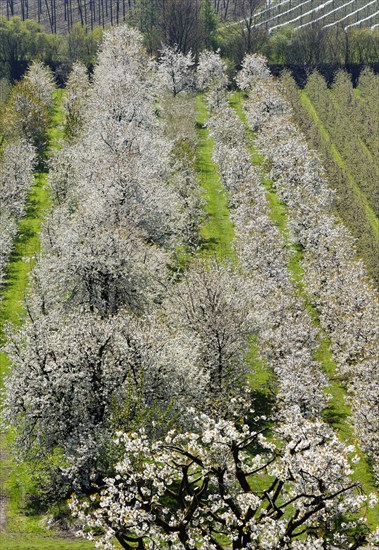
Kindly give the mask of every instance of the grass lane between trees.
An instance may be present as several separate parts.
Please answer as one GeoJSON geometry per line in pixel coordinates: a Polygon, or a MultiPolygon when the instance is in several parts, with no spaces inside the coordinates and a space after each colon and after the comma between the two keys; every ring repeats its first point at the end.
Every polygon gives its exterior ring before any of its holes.
{"type": "Polygon", "coordinates": [[[203,241],[203,250],[207,253],[215,253],[220,260],[228,259],[234,260],[234,254],[232,246],[234,234],[234,228],[229,216],[228,199],[227,194],[220,181],[217,171],[217,167],[214,163],[212,158],[213,146],[213,141],[209,136],[209,132],[206,126],[206,121],[209,115],[207,108],[201,95],[198,95],[196,104],[197,110],[197,118],[196,123],[199,139],[196,160],[196,170],[200,184],[204,190],[203,196],[205,203],[206,218],[201,230],[201,234],[203,241]]]}

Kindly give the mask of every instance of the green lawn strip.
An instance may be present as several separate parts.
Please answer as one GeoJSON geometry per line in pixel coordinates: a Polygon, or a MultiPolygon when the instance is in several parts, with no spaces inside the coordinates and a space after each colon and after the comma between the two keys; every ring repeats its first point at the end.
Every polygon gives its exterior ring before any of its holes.
{"type": "Polygon", "coordinates": [[[196,160],[195,167],[197,174],[198,180],[204,191],[203,196],[205,203],[206,219],[201,228],[201,234],[203,241],[203,252],[207,254],[210,253],[215,253],[219,259],[234,259],[235,257],[232,245],[234,234],[234,228],[229,216],[228,199],[227,194],[220,181],[216,166],[212,159],[213,145],[213,141],[209,136],[209,132],[205,125],[206,121],[209,117],[208,111],[201,95],[199,95],[196,101],[197,117],[196,122],[199,139],[196,155],[196,160]]]}
{"type": "Polygon", "coordinates": [[[46,535],[37,535],[30,533],[17,535],[13,534],[9,535],[0,533],[0,548],[3,550],[64,550],[68,548],[78,550],[84,550],[95,548],[92,542],[74,538],[72,537],[63,537],[59,538],[46,535]]]}
{"type": "MultiPolygon", "coordinates": [[[[338,379],[337,369],[330,350],[330,340],[321,329],[317,310],[311,305],[303,285],[302,251],[290,242],[287,220],[287,208],[277,195],[273,189],[272,181],[268,178],[264,178],[263,183],[265,187],[271,218],[282,234],[285,239],[287,246],[292,252],[288,267],[292,276],[297,294],[303,299],[310,317],[320,331],[319,344],[315,357],[329,378],[329,385],[326,392],[331,395],[329,406],[324,412],[324,418],[334,427],[340,438],[350,445],[354,445],[360,460],[357,464],[352,464],[353,473],[353,479],[361,484],[366,494],[377,493],[372,472],[366,457],[360,450],[350,421],[351,415],[351,407],[346,403],[347,392],[338,379]]],[[[243,101],[241,92],[234,92],[231,96],[230,104],[247,127],[246,115],[243,109],[243,101]]],[[[247,134],[253,163],[261,166],[265,163],[263,156],[257,152],[254,142],[254,133],[247,128],[247,134]]],[[[379,505],[365,512],[370,525],[375,526],[379,524],[379,505]]],[[[267,368],[265,370],[268,382],[267,368]]]]}
{"type": "MultiPolygon", "coordinates": [[[[2,301],[0,305],[0,342],[4,345],[6,338],[4,329],[7,323],[20,325],[26,315],[24,301],[28,287],[29,274],[35,262],[35,257],[40,250],[40,240],[39,235],[45,214],[51,205],[50,197],[46,184],[47,171],[42,168],[34,174],[35,182],[28,197],[25,217],[20,221],[18,232],[8,266],[7,281],[2,293],[2,301]]],[[[31,548],[36,549],[83,548],[94,548],[93,543],[75,539],[47,529],[44,525],[45,516],[27,514],[24,508],[26,496],[33,491],[32,477],[26,465],[16,463],[9,453],[5,452],[1,460],[0,483],[6,489],[7,499],[7,517],[6,532],[0,533],[0,547],[4,549],[31,548]]],[[[57,90],[54,95],[54,105],[51,111],[51,126],[48,133],[49,142],[46,158],[50,151],[58,147],[59,140],[63,135],[61,127],[63,116],[60,106],[64,90],[57,90]]],[[[0,380],[1,386],[10,364],[8,357],[2,352],[0,356],[0,380]]],[[[1,448],[6,449],[12,445],[13,436],[9,433],[1,436],[1,448]]]]}
{"type": "MultiPolygon", "coordinates": [[[[197,96],[197,125],[199,136],[199,141],[196,164],[196,170],[201,184],[205,191],[204,196],[206,203],[206,211],[209,218],[202,228],[202,234],[205,241],[204,249],[206,253],[216,251],[218,257],[222,259],[227,258],[236,260],[232,247],[232,243],[234,235],[234,227],[229,217],[228,200],[227,194],[223,188],[217,171],[217,167],[212,159],[213,141],[209,136],[209,131],[203,126],[209,116],[207,108],[201,96],[197,96]]],[[[273,398],[273,394],[269,387],[268,381],[273,375],[271,371],[259,356],[257,342],[253,339],[248,353],[247,360],[250,370],[248,377],[248,382],[254,393],[254,400],[257,414],[269,414],[268,408],[273,398]]]]}
{"type": "Polygon", "coordinates": [[[379,242],[379,220],[372,209],[368,200],[365,194],[361,189],[358,184],[347,169],[342,156],[335,145],[332,141],[313,104],[305,90],[299,91],[300,97],[300,103],[307,113],[311,116],[314,123],[318,129],[322,138],[328,146],[332,154],[334,160],[341,170],[345,173],[350,186],[355,195],[357,200],[363,207],[372,232],[376,240],[379,242]]]}

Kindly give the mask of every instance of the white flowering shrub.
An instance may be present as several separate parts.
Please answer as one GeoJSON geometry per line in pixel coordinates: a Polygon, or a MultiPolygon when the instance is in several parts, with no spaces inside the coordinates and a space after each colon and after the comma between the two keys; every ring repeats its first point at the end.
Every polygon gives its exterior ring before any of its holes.
{"type": "Polygon", "coordinates": [[[18,140],[8,144],[0,152],[0,283],[3,283],[6,273],[6,266],[12,247],[14,239],[17,234],[17,222],[21,219],[25,212],[26,202],[29,191],[34,182],[33,173],[36,160],[35,148],[24,140],[18,140]]]}

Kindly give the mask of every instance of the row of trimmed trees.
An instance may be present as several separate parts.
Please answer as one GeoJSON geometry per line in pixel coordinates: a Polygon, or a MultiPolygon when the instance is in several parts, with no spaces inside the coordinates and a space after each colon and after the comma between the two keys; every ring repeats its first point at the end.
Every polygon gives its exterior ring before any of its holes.
{"type": "Polygon", "coordinates": [[[7,263],[13,247],[13,243],[18,231],[18,223],[25,214],[27,198],[34,181],[33,172],[38,160],[38,156],[46,145],[48,121],[48,112],[51,105],[51,94],[54,87],[52,76],[49,70],[40,64],[36,63],[31,65],[23,79],[12,89],[7,102],[3,107],[0,119],[0,262],[0,283],[5,284],[7,263]]]}
{"type": "Polygon", "coordinates": [[[347,74],[341,71],[337,74],[331,89],[327,88],[325,80],[317,72],[311,75],[303,92],[299,93],[293,81],[287,76],[284,81],[287,95],[296,116],[310,144],[318,149],[328,176],[336,190],[334,204],[343,221],[357,239],[357,246],[367,266],[370,276],[378,280],[379,237],[378,212],[378,191],[376,183],[379,172],[377,129],[379,123],[378,96],[379,83],[378,78],[371,70],[365,69],[359,79],[357,90],[353,90],[351,81],[347,74]]]}
{"type": "MultiPolygon", "coordinates": [[[[244,125],[232,108],[224,102],[219,105],[210,119],[209,124],[215,144],[214,159],[218,166],[221,179],[231,195],[231,208],[236,237],[235,245],[239,259],[239,264],[251,280],[250,296],[251,306],[257,326],[257,345],[261,358],[274,370],[279,391],[277,397],[281,409],[285,411],[294,406],[299,407],[304,416],[318,416],[327,404],[328,398],[325,392],[327,380],[314,358],[317,345],[317,332],[314,328],[304,302],[296,293],[289,267],[290,254],[283,237],[270,216],[270,211],[262,182],[262,170],[257,166],[252,166],[251,155],[247,145],[247,133],[244,125]]],[[[255,75],[245,66],[238,76],[238,83],[243,83],[244,79],[253,79],[255,75]]]]}
{"type": "Polygon", "coordinates": [[[347,385],[356,434],[362,447],[372,460],[374,470],[378,473],[378,425],[377,392],[378,383],[377,364],[379,345],[377,330],[379,322],[379,299],[377,290],[369,278],[363,262],[357,258],[353,239],[350,233],[340,222],[333,210],[333,194],[323,176],[323,169],[315,152],[310,151],[303,137],[291,120],[292,113],[278,86],[269,75],[262,72],[252,90],[247,114],[250,125],[258,131],[257,142],[260,150],[270,162],[271,172],[276,191],[287,207],[292,243],[301,248],[304,287],[313,307],[318,311],[321,326],[330,339],[333,358],[337,365],[340,378],[347,385]]]}

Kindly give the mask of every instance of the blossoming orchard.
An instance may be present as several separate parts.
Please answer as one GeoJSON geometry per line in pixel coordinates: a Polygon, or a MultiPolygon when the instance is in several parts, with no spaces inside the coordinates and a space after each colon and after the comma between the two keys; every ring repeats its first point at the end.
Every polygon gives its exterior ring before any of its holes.
{"type": "MultiPolygon", "coordinates": [[[[37,504],[52,525],[57,525],[56,511],[64,509],[60,526],[75,532],[89,548],[159,549],[288,549],[303,550],[377,548],[379,544],[379,294],[354,237],[335,208],[336,192],[319,156],[300,131],[289,96],[295,94],[288,77],[274,79],[263,56],[248,53],[234,77],[219,53],[205,50],[198,57],[164,45],[156,61],[145,52],[141,33],[125,25],[105,32],[91,78],[83,64],[75,62],[59,104],[51,71],[41,63],[34,63],[10,92],[0,124],[0,284],[5,288],[17,255],[30,265],[21,314],[12,322],[3,314],[2,342],[7,364],[3,369],[2,428],[1,451],[10,455],[15,467],[29,472],[23,505],[37,504]],[[27,237],[21,221],[34,216],[31,197],[37,188],[45,196],[37,245],[32,252],[15,252],[18,243],[27,237]],[[59,138],[54,141],[53,102],[60,115],[59,138]]],[[[8,496],[0,504],[6,512],[8,496]]]]}

